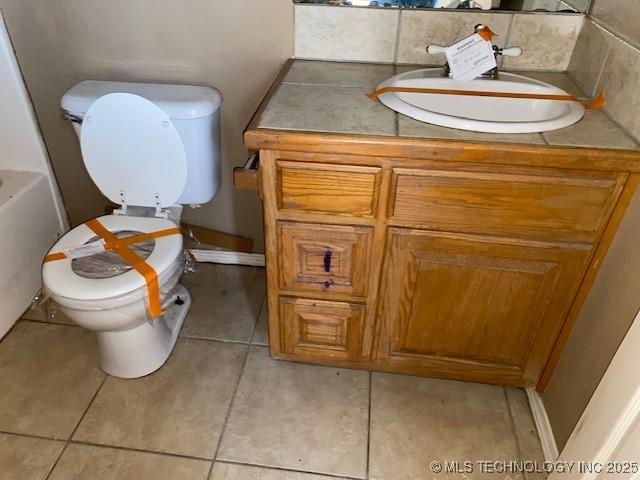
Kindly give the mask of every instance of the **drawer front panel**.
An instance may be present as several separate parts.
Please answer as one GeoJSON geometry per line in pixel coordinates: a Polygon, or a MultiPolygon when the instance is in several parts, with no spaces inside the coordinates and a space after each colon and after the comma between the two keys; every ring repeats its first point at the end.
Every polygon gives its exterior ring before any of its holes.
{"type": "Polygon", "coordinates": [[[378,200],[380,168],[372,167],[309,163],[285,161],[277,161],[277,201],[279,210],[301,211],[325,214],[361,217],[374,217],[378,200]]]}
{"type": "Polygon", "coordinates": [[[279,314],[280,319],[281,345],[284,353],[303,356],[337,360],[357,360],[360,356],[362,327],[365,308],[361,305],[342,302],[333,302],[282,297],[279,303],[280,310],[279,314]]]}
{"type": "Polygon", "coordinates": [[[459,232],[510,235],[556,240],[591,242],[595,240],[607,221],[624,183],[622,177],[585,177],[454,171],[395,169],[394,174],[394,192],[390,203],[389,216],[395,221],[428,229],[459,232]]]}
{"type": "Polygon", "coordinates": [[[372,229],[367,227],[304,224],[279,221],[278,226],[280,272],[280,287],[285,290],[290,290],[348,294],[355,296],[366,296],[369,278],[369,258],[371,247],[372,229]]]}

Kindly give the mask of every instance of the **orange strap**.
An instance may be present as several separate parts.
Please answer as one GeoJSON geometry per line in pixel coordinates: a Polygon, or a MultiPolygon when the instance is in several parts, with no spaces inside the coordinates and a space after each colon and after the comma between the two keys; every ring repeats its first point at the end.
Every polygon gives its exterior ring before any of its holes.
{"type": "Polygon", "coordinates": [[[128,237],[118,239],[118,243],[125,245],[130,245],[144,242],[172,235],[181,234],[181,230],[178,228],[172,228],[170,229],[162,230],[154,232],[143,234],[135,235],[128,237]]]}
{"type": "Polygon", "coordinates": [[[366,95],[371,99],[376,100],[381,94],[392,93],[410,93],[433,94],[486,97],[522,99],[544,100],[571,101],[581,103],[587,110],[598,110],[604,107],[605,101],[603,92],[600,92],[591,102],[584,102],[576,97],[571,95],[519,93],[480,91],[476,91],[449,89],[423,88],[406,87],[384,87],[366,95]]]}
{"type": "MultiPolygon", "coordinates": [[[[149,299],[149,312],[152,318],[156,318],[162,314],[162,310],[158,280],[156,271],[130,248],[127,246],[134,244],[181,233],[180,228],[174,228],[148,233],[136,235],[124,238],[119,238],[110,232],[100,223],[98,219],[93,219],[85,223],[90,229],[105,241],[105,249],[114,251],[129,265],[145,278],[149,299]]],[[[58,252],[45,256],[44,263],[67,258],[63,252],[58,252]]]]}
{"type": "Polygon", "coordinates": [[[59,253],[48,254],[45,258],[43,263],[46,263],[52,261],[61,260],[67,258],[65,254],[62,252],[57,252],[59,253]]]}

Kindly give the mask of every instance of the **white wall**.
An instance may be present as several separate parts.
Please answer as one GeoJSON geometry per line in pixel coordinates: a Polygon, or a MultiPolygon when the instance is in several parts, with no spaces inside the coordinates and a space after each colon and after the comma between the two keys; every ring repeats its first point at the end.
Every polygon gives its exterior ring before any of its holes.
{"type": "Polygon", "coordinates": [[[71,222],[77,224],[103,213],[107,201],[89,178],[83,164],[77,139],[71,126],[61,118],[60,99],[65,91],[81,80],[91,79],[194,84],[214,86],[222,92],[224,99],[221,113],[223,161],[222,170],[223,186],[213,201],[198,210],[187,208],[183,218],[185,222],[256,239],[256,249],[262,246],[262,226],[261,205],[256,192],[236,190],[232,183],[232,170],[246,161],[247,152],[243,145],[242,132],[286,60],[292,54],[293,8],[291,0],[54,0],[0,0],[23,74],[32,98],[71,222]]]}

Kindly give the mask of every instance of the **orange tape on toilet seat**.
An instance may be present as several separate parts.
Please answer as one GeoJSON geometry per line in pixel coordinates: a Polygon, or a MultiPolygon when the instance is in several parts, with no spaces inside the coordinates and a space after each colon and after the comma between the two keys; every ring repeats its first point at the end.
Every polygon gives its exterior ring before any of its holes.
{"type": "Polygon", "coordinates": [[[62,252],[57,252],[59,253],[50,254],[46,256],[43,262],[44,263],[51,262],[49,261],[61,260],[67,258],[65,254],[62,252]]]}
{"type": "MultiPolygon", "coordinates": [[[[98,219],[92,219],[84,224],[105,241],[105,250],[111,250],[118,254],[122,259],[141,275],[145,278],[149,300],[149,313],[153,319],[163,314],[161,304],[160,291],[158,282],[157,273],[148,263],[134,252],[129,246],[130,245],[181,233],[180,228],[174,228],[136,235],[124,238],[119,238],[108,230],[100,223],[98,219]]],[[[57,252],[46,256],[43,263],[59,260],[67,258],[63,252],[57,252]]]]}

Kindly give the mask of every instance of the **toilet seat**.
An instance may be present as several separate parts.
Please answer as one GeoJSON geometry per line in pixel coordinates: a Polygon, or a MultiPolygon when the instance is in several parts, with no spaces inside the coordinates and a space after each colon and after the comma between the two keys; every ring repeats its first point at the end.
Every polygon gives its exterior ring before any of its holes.
{"type": "Polygon", "coordinates": [[[165,208],[174,205],[184,192],[187,180],[187,154],[180,134],[169,116],[154,103],[140,96],[127,93],[111,93],[103,96],[94,101],[86,112],[80,135],[80,139],[83,161],[92,180],[104,195],[116,204],[123,205],[165,208]]]}
{"type": "MultiPolygon", "coordinates": [[[[58,260],[44,263],[42,270],[43,282],[47,290],[53,295],[78,300],[102,300],[122,296],[140,290],[146,292],[145,278],[133,269],[122,274],[107,278],[94,279],[82,277],[73,271],[71,258],[58,260]]],[[[116,215],[98,217],[99,222],[112,233],[122,231],[131,231],[143,233],[149,233],[177,227],[172,221],[163,218],[116,215]]],[[[173,265],[181,253],[183,244],[182,236],[177,234],[154,239],[155,243],[152,253],[144,260],[159,276],[173,265]]],[[[82,224],[76,227],[60,238],[50,251],[50,253],[62,252],[65,248],[79,247],[97,236],[86,224],[82,224]]]]}

